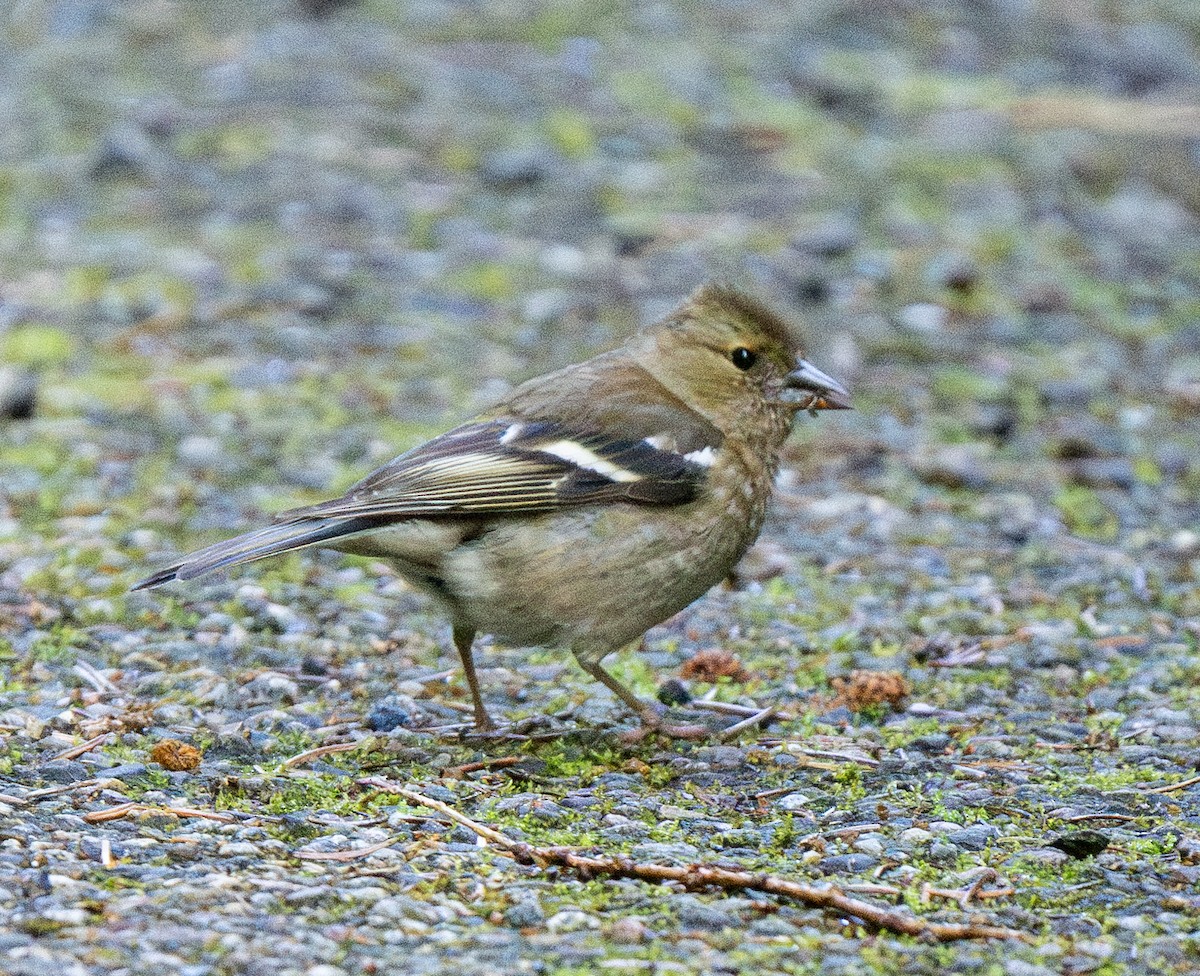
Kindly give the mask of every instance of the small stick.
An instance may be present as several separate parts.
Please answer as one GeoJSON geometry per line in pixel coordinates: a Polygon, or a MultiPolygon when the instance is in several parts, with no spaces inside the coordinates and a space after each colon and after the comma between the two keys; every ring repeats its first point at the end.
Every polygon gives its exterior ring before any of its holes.
{"type": "Polygon", "coordinates": [[[769,706],[724,729],[717,737],[722,742],[729,741],[738,737],[743,731],[760,726],[767,722],[775,715],[777,710],[775,706],[769,706]]]}
{"type": "Polygon", "coordinates": [[[384,840],[363,848],[359,848],[346,851],[325,852],[311,851],[298,851],[294,853],[297,858],[313,861],[346,862],[361,859],[392,845],[401,839],[400,835],[395,835],[384,840]]]}
{"type": "Polygon", "coordinates": [[[811,833],[799,839],[796,843],[801,844],[810,843],[815,840],[820,839],[836,838],[840,839],[856,837],[860,834],[880,830],[883,826],[878,823],[867,823],[811,833]]]}
{"type": "Polygon", "coordinates": [[[104,694],[118,694],[120,690],[112,681],[102,674],[91,664],[81,661],[74,666],[73,672],[93,686],[97,693],[104,694]]]}
{"type": "Polygon", "coordinates": [[[135,802],[132,801],[102,810],[89,812],[83,816],[83,820],[88,823],[101,823],[120,819],[143,806],[135,802]]]}
{"type": "Polygon", "coordinates": [[[514,756],[508,756],[490,760],[473,762],[445,768],[441,774],[444,778],[455,779],[463,779],[471,773],[492,769],[498,769],[513,766],[520,762],[520,757],[514,756]]]}
{"type": "Polygon", "coordinates": [[[984,884],[991,881],[995,881],[998,877],[998,873],[993,868],[989,868],[984,871],[965,889],[959,903],[965,911],[970,901],[976,898],[1001,897],[1001,891],[1006,895],[1013,894],[1012,887],[1005,889],[993,889],[987,892],[982,891],[984,884]]]}
{"type": "Polygon", "coordinates": [[[957,763],[952,765],[952,770],[968,778],[976,780],[983,780],[988,778],[988,774],[985,771],[976,769],[972,767],[957,763]]]}
{"type": "Polygon", "coordinates": [[[877,767],[880,763],[879,761],[865,756],[854,755],[835,751],[800,748],[789,746],[787,752],[796,753],[814,758],[834,759],[858,763],[869,768],[877,767]]]}
{"type": "Polygon", "coordinates": [[[478,835],[506,849],[511,849],[515,842],[500,832],[471,820],[453,808],[441,801],[426,796],[408,788],[395,785],[381,778],[372,777],[359,780],[360,785],[369,786],[387,793],[399,795],[417,805],[436,810],[455,822],[468,827],[478,835]]]}
{"type": "Polygon", "coordinates": [[[80,744],[67,749],[53,756],[51,761],[60,760],[67,760],[76,758],[105,743],[111,735],[111,732],[104,732],[87,740],[80,744]]]}
{"type": "Polygon", "coordinates": [[[1187,788],[1200,783],[1200,776],[1197,776],[1172,784],[1147,789],[1143,792],[1154,794],[1164,794],[1187,788]]]}
{"type": "Polygon", "coordinates": [[[353,751],[360,747],[360,742],[344,742],[318,746],[291,757],[282,763],[283,767],[290,768],[320,757],[331,754],[353,751]]]}
{"type": "Polygon", "coordinates": [[[972,922],[963,924],[929,922],[921,918],[852,898],[834,886],[814,887],[770,875],[704,864],[682,867],[636,862],[626,856],[590,857],[564,847],[544,848],[516,841],[488,826],[471,819],[446,804],[406,787],[397,786],[379,778],[366,778],[358,782],[402,797],[414,804],[436,810],[513,855],[518,863],[569,868],[585,879],[603,875],[631,878],[656,883],[676,883],[691,891],[714,887],[735,891],[755,890],[787,897],[813,907],[833,910],[855,918],[873,928],[942,941],[965,939],[1011,938],[1029,940],[1028,934],[1015,929],[972,922]]]}
{"type": "Polygon", "coordinates": [[[99,779],[92,778],[58,786],[45,788],[34,791],[26,795],[26,801],[30,801],[67,792],[94,787],[99,783],[99,779]]]}
{"type": "MultiPolygon", "coordinates": [[[[685,707],[689,709],[713,711],[718,713],[742,716],[753,716],[760,713],[762,709],[735,703],[704,699],[693,699],[685,707]]],[[[775,706],[774,717],[782,721],[792,721],[796,716],[775,706]]]]}
{"type": "Polygon", "coordinates": [[[86,823],[102,823],[120,819],[132,814],[153,813],[166,813],[181,818],[193,818],[213,820],[222,823],[236,823],[240,820],[233,815],[182,807],[157,806],[132,801],[116,806],[87,813],[82,817],[86,823]]]}
{"type": "Polygon", "coordinates": [[[843,891],[858,894],[870,894],[893,897],[898,897],[903,893],[901,889],[894,886],[877,883],[849,883],[841,886],[843,891]]]}
{"type": "MultiPolygon", "coordinates": [[[[745,716],[756,714],[760,709],[735,703],[712,700],[705,698],[696,698],[687,703],[687,707],[691,709],[711,711],[726,714],[745,716]]],[[[712,691],[716,691],[715,686],[712,691]]]]}
{"type": "Polygon", "coordinates": [[[922,886],[921,895],[921,903],[928,904],[935,897],[956,901],[962,909],[966,910],[970,901],[974,899],[984,900],[1008,897],[1016,893],[1013,887],[984,890],[974,884],[965,889],[941,889],[927,884],[922,886]]]}
{"type": "Polygon", "coordinates": [[[800,787],[796,786],[788,786],[766,790],[753,795],[756,800],[763,801],[777,797],[800,791],[800,787]]]}

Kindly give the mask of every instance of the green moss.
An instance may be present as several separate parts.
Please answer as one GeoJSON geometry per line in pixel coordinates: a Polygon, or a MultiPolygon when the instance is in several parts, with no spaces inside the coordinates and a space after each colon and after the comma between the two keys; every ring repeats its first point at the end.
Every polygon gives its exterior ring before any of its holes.
{"type": "Polygon", "coordinates": [[[586,116],[578,112],[561,108],[551,111],[547,116],[544,123],[550,143],[557,148],[566,156],[573,159],[586,159],[596,155],[597,141],[590,122],[586,116]]]}
{"type": "Polygon", "coordinates": [[[950,367],[938,371],[933,377],[932,390],[934,395],[951,404],[988,402],[1000,399],[1007,393],[1007,386],[1005,382],[995,377],[985,375],[960,367],[950,367]]]}
{"type": "Polygon", "coordinates": [[[848,802],[855,802],[867,794],[863,782],[863,774],[861,766],[856,763],[846,763],[833,774],[833,781],[845,790],[845,797],[848,802]]]}
{"type": "Polygon", "coordinates": [[[44,367],[62,364],[71,358],[75,350],[75,343],[71,336],[63,330],[52,326],[31,324],[16,328],[0,337],[0,359],[35,367],[44,367]]]}
{"type": "Polygon", "coordinates": [[[61,470],[69,461],[69,449],[67,445],[43,439],[34,439],[21,444],[5,444],[2,460],[5,467],[31,469],[44,476],[50,476],[61,470]]]}
{"type": "Polygon", "coordinates": [[[480,146],[459,141],[447,141],[437,147],[437,160],[438,164],[453,174],[466,174],[478,168],[481,156],[480,146]]]}
{"type": "Polygon", "coordinates": [[[441,215],[433,211],[412,209],[408,217],[408,238],[410,246],[414,251],[426,251],[433,250],[437,247],[436,228],[441,215]]]}
{"type": "Polygon", "coordinates": [[[112,275],[112,270],[108,265],[95,264],[91,265],[82,265],[69,269],[64,276],[64,296],[68,301],[79,304],[95,302],[103,297],[112,275]]]}
{"type": "Polygon", "coordinates": [[[490,301],[500,301],[512,298],[517,291],[511,268],[507,265],[496,262],[481,262],[447,277],[448,286],[472,296],[490,301]]]}
{"type": "Polygon", "coordinates": [[[56,623],[48,633],[37,637],[31,644],[29,654],[31,660],[49,664],[72,665],[76,662],[78,650],[90,644],[90,638],[86,632],[64,623],[56,623]]]}
{"type": "Polygon", "coordinates": [[[1156,461],[1151,458],[1143,456],[1133,459],[1133,472],[1138,481],[1149,486],[1161,486],[1163,479],[1162,471],[1156,461]]]}
{"type": "Polygon", "coordinates": [[[639,70],[621,70],[614,72],[610,79],[612,94],[618,104],[638,114],[665,119],[684,128],[694,127],[701,119],[701,113],[692,103],[674,94],[656,73],[643,69],[639,70]]]}
{"type": "Polygon", "coordinates": [[[261,162],[270,156],[274,147],[274,136],[269,126],[253,122],[238,122],[208,129],[185,132],[176,140],[176,150],[184,157],[204,158],[228,170],[242,169],[261,162]]]}
{"type": "Polygon", "coordinates": [[[1115,540],[1119,534],[1120,524],[1116,516],[1103,502],[1095,491],[1083,486],[1073,485],[1063,487],[1056,496],[1054,501],[1069,531],[1083,538],[1109,542],[1115,540]]]}

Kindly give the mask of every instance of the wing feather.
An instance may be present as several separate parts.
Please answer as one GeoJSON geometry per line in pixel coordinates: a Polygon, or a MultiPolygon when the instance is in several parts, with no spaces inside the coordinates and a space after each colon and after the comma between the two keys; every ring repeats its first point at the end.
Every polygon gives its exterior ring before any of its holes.
{"type": "Polygon", "coordinates": [[[665,388],[626,350],[615,351],[524,383],[508,399],[504,414],[465,424],[389,462],[353,486],[343,497],[279,514],[272,525],[198,551],[146,578],[135,588],[146,588],[304,547],[330,544],[411,518],[478,518],[551,512],[565,507],[612,501],[661,506],[684,504],[698,496],[725,437],[715,425],[665,388]]]}
{"type": "Polygon", "coordinates": [[[464,425],[406,453],[361,480],[340,498],[279,514],[278,523],[310,518],[398,518],[426,516],[545,512],[563,506],[619,499],[646,504],[677,504],[693,499],[706,474],[705,466],[678,453],[656,447],[647,440],[616,439],[594,432],[574,432],[551,422],[502,419],[464,425]]]}
{"type": "Polygon", "coordinates": [[[229,567],[364,532],[377,526],[370,520],[346,519],[305,519],[306,520],[271,525],[215,544],[192,553],[180,561],[159,571],[135,584],[133,590],[148,589],[176,579],[187,580],[215,570],[229,567]]]}

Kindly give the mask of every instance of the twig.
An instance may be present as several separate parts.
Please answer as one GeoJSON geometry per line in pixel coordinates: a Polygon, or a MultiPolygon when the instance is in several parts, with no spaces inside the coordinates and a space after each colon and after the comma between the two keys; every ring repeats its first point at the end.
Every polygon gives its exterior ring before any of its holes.
{"type": "Polygon", "coordinates": [[[997,880],[998,875],[995,870],[990,868],[980,874],[966,889],[960,902],[964,910],[973,898],[987,899],[991,898],[1008,897],[1015,893],[1015,889],[1010,886],[1000,889],[994,889],[984,890],[985,883],[997,880]]]}
{"type": "Polygon", "coordinates": [[[452,668],[412,679],[418,683],[423,684],[430,684],[440,682],[444,682],[456,676],[459,670],[458,668],[452,668]]]}
{"type": "Polygon", "coordinates": [[[92,685],[96,692],[103,694],[118,694],[120,690],[115,684],[92,665],[81,660],[72,669],[75,674],[92,685]]]}
{"type": "Polygon", "coordinates": [[[1096,879],[1091,881],[1081,883],[1063,888],[1057,890],[1059,894],[1071,893],[1077,891],[1084,890],[1099,886],[1108,883],[1103,879],[1096,879]]]}
{"type": "MultiPolygon", "coordinates": [[[[687,707],[691,709],[711,711],[723,714],[728,714],[742,716],[749,716],[757,713],[760,709],[735,703],[712,700],[705,698],[696,698],[687,703],[687,707]]],[[[716,686],[711,691],[716,692],[716,686]]]]}
{"type": "Polygon", "coordinates": [[[795,792],[799,792],[800,787],[796,786],[786,786],[762,791],[754,795],[754,800],[763,801],[795,792]]]}
{"type": "Polygon", "coordinates": [[[851,883],[840,886],[843,891],[858,894],[869,894],[891,897],[898,897],[903,893],[902,889],[894,886],[877,883],[851,883]]]}
{"type": "MultiPolygon", "coordinates": [[[[374,827],[386,822],[390,818],[386,816],[373,817],[357,820],[345,820],[332,814],[325,818],[315,815],[310,815],[306,818],[307,822],[321,827],[345,829],[356,829],[364,827],[374,827]]],[[[412,820],[427,820],[430,818],[413,815],[412,820]]]]}
{"type": "Polygon", "coordinates": [[[970,779],[979,780],[983,780],[988,778],[988,774],[984,771],[962,764],[956,763],[951,766],[953,771],[958,773],[970,779]]]}
{"type": "Polygon", "coordinates": [[[873,768],[880,765],[879,761],[868,757],[835,751],[801,748],[789,744],[786,749],[790,753],[799,754],[810,757],[832,759],[858,763],[869,768],[873,768]]]}
{"type": "Polygon", "coordinates": [[[146,804],[132,801],[102,810],[92,811],[83,816],[83,820],[88,823],[102,823],[122,819],[127,816],[148,813],[170,814],[182,819],[193,818],[211,820],[222,823],[237,823],[241,819],[231,814],[182,807],[162,806],[146,804]]]}
{"type": "Polygon", "coordinates": [[[984,870],[969,885],[962,889],[941,889],[928,884],[922,885],[921,902],[927,904],[935,897],[944,898],[956,901],[963,910],[967,910],[970,902],[975,899],[985,900],[1011,896],[1015,893],[1015,889],[1011,887],[984,890],[984,884],[997,879],[998,875],[994,869],[989,868],[984,870]]]}
{"type": "Polygon", "coordinates": [[[247,814],[240,817],[234,814],[203,810],[193,808],[169,806],[149,807],[151,811],[172,814],[181,818],[191,818],[206,819],[224,823],[230,823],[248,819],[263,819],[277,821],[279,818],[265,818],[255,814],[247,814]]]}
{"type": "Polygon", "coordinates": [[[80,744],[67,749],[53,756],[50,761],[74,759],[105,743],[111,737],[112,732],[104,732],[87,740],[80,744]]]}
{"type": "Polygon", "coordinates": [[[96,787],[101,780],[93,778],[62,785],[40,789],[27,794],[25,800],[30,801],[71,791],[96,787]]]}
{"type": "Polygon", "coordinates": [[[963,924],[937,923],[850,897],[836,887],[814,887],[774,876],[741,870],[702,864],[680,867],[636,862],[627,857],[589,857],[563,847],[545,848],[516,841],[486,825],[472,820],[446,804],[406,787],[398,786],[378,778],[367,778],[358,783],[400,796],[414,804],[436,810],[513,855],[518,863],[569,868],[586,880],[601,875],[630,878],[657,883],[676,883],[691,891],[714,887],[736,891],[755,890],[787,897],[813,907],[833,910],[855,918],[873,928],[942,941],[969,939],[1004,938],[1029,939],[1027,934],[1014,929],[971,922],[963,924]]]}
{"type": "Polygon", "coordinates": [[[777,710],[775,706],[769,706],[724,729],[717,737],[722,742],[729,741],[738,737],[743,731],[763,725],[775,716],[777,710]]]}
{"type": "Polygon", "coordinates": [[[402,835],[394,835],[386,839],[366,847],[343,851],[328,852],[310,851],[294,851],[296,857],[305,860],[335,862],[346,862],[364,858],[394,844],[400,839],[402,835]]]}
{"type": "Polygon", "coordinates": [[[986,900],[1011,896],[1015,894],[1015,889],[1011,887],[996,889],[983,890],[974,884],[965,889],[943,889],[925,883],[921,891],[921,900],[923,904],[929,904],[935,897],[956,901],[963,910],[967,909],[970,901],[974,899],[986,900]]]}
{"type": "Polygon", "coordinates": [[[1063,822],[1072,823],[1084,822],[1094,820],[1109,820],[1125,822],[1132,822],[1141,819],[1137,816],[1114,813],[1095,813],[1093,814],[1082,814],[1066,818],[1063,822]]]}
{"type": "MultiPolygon", "coordinates": [[[[704,699],[694,699],[685,706],[689,709],[712,711],[717,713],[744,716],[753,716],[759,714],[763,709],[734,703],[704,699]]],[[[781,721],[792,721],[796,716],[789,712],[781,710],[776,705],[774,714],[775,718],[781,721]]]]}
{"type": "Polygon", "coordinates": [[[142,804],[130,801],[126,803],[102,810],[89,812],[83,816],[83,820],[88,823],[101,823],[124,818],[129,814],[144,808],[142,804]]]}
{"type": "Polygon", "coordinates": [[[463,779],[471,773],[487,770],[505,768],[515,765],[521,761],[520,757],[514,756],[507,756],[490,760],[473,762],[445,768],[441,773],[442,777],[450,779],[463,779]]]}
{"type": "Polygon", "coordinates": [[[1074,129],[1120,135],[1152,135],[1165,138],[1188,139],[1200,136],[1200,107],[1189,104],[1169,104],[1153,105],[1141,100],[1042,96],[1016,100],[1008,108],[1017,127],[1025,130],[1074,129]]]}
{"type": "Polygon", "coordinates": [[[353,751],[360,747],[360,742],[343,742],[319,746],[313,748],[291,757],[282,763],[283,768],[290,768],[320,757],[331,754],[353,751]]]}
{"type": "Polygon", "coordinates": [[[356,781],[361,785],[368,786],[385,792],[401,796],[417,805],[436,810],[455,822],[468,827],[481,837],[507,849],[511,849],[515,842],[500,832],[471,820],[447,804],[404,787],[398,786],[378,777],[369,777],[356,781]]]}
{"type": "Polygon", "coordinates": [[[427,726],[415,728],[414,731],[431,735],[457,733],[474,728],[474,722],[464,722],[460,723],[456,723],[433,726],[427,726]]]}
{"type": "Polygon", "coordinates": [[[1164,794],[1187,788],[1200,783],[1200,776],[1196,776],[1173,784],[1146,789],[1144,792],[1152,794],[1164,794]]]}
{"type": "Polygon", "coordinates": [[[853,825],[826,831],[820,831],[808,834],[798,839],[795,843],[799,845],[809,844],[816,840],[829,839],[841,839],[854,838],[861,834],[880,830],[883,826],[878,823],[867,823],[865,824],[853,825]]]}
{"type": "Polygon", "coordinates": [[[980,643],[976,643],[951,650],[943,656],[929,661],[928,667],[949,668],[968,666],[978,663],[984,659],[986,655],[980,643]]]}

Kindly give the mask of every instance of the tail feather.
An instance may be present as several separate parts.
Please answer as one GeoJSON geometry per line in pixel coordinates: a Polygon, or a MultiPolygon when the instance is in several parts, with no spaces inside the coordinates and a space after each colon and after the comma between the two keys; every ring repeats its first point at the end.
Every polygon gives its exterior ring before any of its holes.
{"type": "Polygon", "coordinates": [[[134,591],[152,588],[173,580],[188,580],[216,570],[319,544],[333,539],[356,534],[374,527],[378,524],[376,520],[357,518],[331,518],[327,519],[308,519],[268,526],[215,544],[192,553],[173,565],[164,568],[131,587],[134,591]]]}

